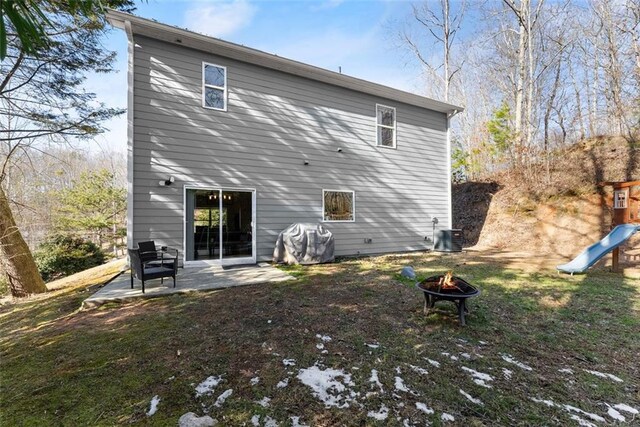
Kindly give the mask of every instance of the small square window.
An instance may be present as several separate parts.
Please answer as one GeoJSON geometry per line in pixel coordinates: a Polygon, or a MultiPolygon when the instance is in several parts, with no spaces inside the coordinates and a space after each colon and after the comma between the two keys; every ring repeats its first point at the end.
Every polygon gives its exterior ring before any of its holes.
{"type": "Polygon", "coordinates": [[[618,190],[614,191],[614,209],[626,209],[628,206],[628,190],[624,189],[626,190],[618,190]]]}
{"type": "Polygon", "coordinates": [[[323,221],[328,222],[333,222],[342,221],[351,222],[355,221],[355,193],[352,191],[323,190],[323,221]]]}
{"type": "Polygon", "coordinates": [[[208,87],[205,86],[205,106],[218,109],[224,109],[224,90],[208,87]]]}
{"type": "Polygon", "coordinates": [[[203,106],[207,108],[226,111],[227,88],[226,77],[226,67],[211,64],[203,63],[203,106]]]}
{"type": "Polygon", "coordinates": [[[225,87],[225,68],[212,65],[205,64],[205,84],[208,85],[220,87],[225,87]]]}
{"type": "Polygon", "coordinates": [[[376,107],[377,142],[377,146],[392,148],[396,148],[396,112],[395,108],[377,104],[376,107]]]}

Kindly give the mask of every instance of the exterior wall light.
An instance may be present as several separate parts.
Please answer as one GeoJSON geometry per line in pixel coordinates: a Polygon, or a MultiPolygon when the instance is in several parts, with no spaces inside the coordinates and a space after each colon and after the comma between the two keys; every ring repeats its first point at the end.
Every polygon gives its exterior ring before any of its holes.
{"type": "Polygon", "coordinates": [[[175,182],[175,178],[172,176],[170,176],[167,180],[163,180],[159,181],[159,186],[168,186],[175,182]]]}

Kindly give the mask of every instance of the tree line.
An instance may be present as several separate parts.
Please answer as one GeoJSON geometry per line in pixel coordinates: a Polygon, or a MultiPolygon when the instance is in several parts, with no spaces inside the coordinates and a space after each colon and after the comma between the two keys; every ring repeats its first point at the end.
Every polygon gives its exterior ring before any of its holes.
{"type": "MultiPolygon", "coordinates": [[[[44,0],[35,2],[24,0],[7,0],[0,3],[0,155],[0,267],[8,281],[13,296],[20,296],[47,291],[30,249],[16,220],[16,212],[23,227],[30,220],[36,224],[46,221],[55,210],[46,210],[40,215],[29,213],[39,201],[34,199],[41,196],[44,206],[55,202],[46,195],[52,184],[70,178],[66,175],[43,174],[57,168],[47,166],[45,162],[54,160],[57,154],[69,156],[58,149],[76,141],[90,141],[105,129],[101,125],[111,117],[122,114],[124,110],[105,106],[93,93],[84,90],[83,85],[88,73],[112,73],[115,53],[105,48],[103,41],[107,25],[104,13],[106,6],[131,12],[133,8],[133,0],[99,0],[75,1],[44,0]]],[[[62,193],[59,197],[80,198],[80,194],[62,193]]],[[[32,236],[38,236],[39,230],[26,230],[32,236]]]]}
{"type": "Polygon", "coordinates": [[[623,135],[634,148],[640,121],[640,2],[633,0],[546,1],[540,0],[465,1],[437,0],[414,5],[412,14],[401,27],[399,34],[402,46],[423,68],[427,95],[466,107],[465,111],[452,120],[455,179],[481,179],[498,170],[510,169],[529,179],[549,179],[550,164],[557,149],[582,139],[605,135],[623,135]]]}

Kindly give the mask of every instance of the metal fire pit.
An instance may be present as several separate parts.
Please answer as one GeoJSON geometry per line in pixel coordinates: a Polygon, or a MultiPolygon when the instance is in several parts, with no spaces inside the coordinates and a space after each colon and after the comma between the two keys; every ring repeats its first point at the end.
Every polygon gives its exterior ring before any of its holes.
{"type": "Polygon", "coordinates": [[[430,309],[433,308],[436,302],[441,300],[454,302],[457,308],[459,318],[461,325],[465,326],[465,314],[469,312],[466,303],[467,298],[473,297],[480,294],[480,290],[471,285],[459,277],[453,276],[456,286],[461,289],[449,288],[441,289],[438,283],[444,275],[430,277],[420,282],[416,283],[416,287],[424,293],[425,301],[424,310],[425,314],[429,314],[430,309]]]}

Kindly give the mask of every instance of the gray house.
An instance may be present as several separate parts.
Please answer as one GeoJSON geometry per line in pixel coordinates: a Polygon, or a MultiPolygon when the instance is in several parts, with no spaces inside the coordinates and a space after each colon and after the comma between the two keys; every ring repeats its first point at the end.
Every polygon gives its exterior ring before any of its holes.
{"type": "Polygon", "coordinates": [[[431,236],[432,218],[437,216],[440,226],[451,228],[449,117],[460,111],[459,107],[290,60],[125,13],[110,11],[107,16],[112,25],[125,30],[129,41],[128,92],[128,245],[132,247],[144,239],[179,249],[185,264],[208,263],[239,264],[271,259],[278,233],[293,222],[322,222],[335,236],[336,255],[365,254],[427,249],[432,246],[425,238],[431,236]]]}

